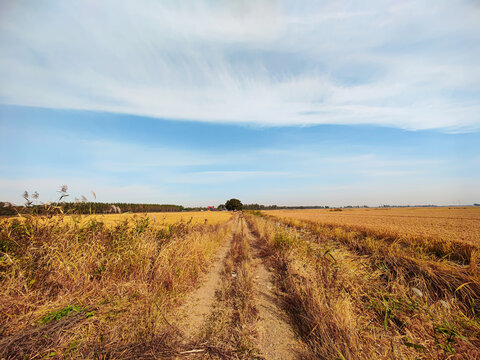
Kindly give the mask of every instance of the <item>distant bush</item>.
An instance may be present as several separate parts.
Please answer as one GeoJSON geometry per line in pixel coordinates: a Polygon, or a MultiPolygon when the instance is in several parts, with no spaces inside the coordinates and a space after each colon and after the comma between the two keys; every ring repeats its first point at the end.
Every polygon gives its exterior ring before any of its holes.
{"type": "Polygon", "coordinates": [[[10,203],[6,202],[0,202],[0,216],[6,216],[15,215],[17,214],[16,207],[12,206],[10,203]]]}
{"type": "Polygon", "coordinates": [[[240,200],[233,198],[232,198],[225,203],[225,208],[226,206],[227,210],[233,211],[231,210],[242,210],[243,206],[242,202],[240,200]]]}

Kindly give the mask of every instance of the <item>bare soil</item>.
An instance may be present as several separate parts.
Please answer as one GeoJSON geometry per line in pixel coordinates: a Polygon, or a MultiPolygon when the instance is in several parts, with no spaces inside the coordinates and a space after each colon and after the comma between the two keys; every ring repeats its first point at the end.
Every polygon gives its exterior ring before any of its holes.
{"type": "Polygon", "coordinates": [[[189,356],[194,358],[207,356],[207,353],[198,342],[199,336],[209,316],[213,313],[216,297],[216,292],[222,284],[222,272],[225,265],[225,260],[231,248],[233,236],[240,233],[247,237],[251,247],[252,266],[254,273],[254,300],[258,316],[255,325],[257,337],[255,346],[264,360],[284,360],[303,359],[307,357],[306,347],[295,333],[287,315],[282,306],[282,301],[276,291],[273,279],[274,274],[270,271],[259,240],[249,230],[244,218],[240,215],[235,221],[230,241],[221,249],[210,270],[198,288],[192,292],[183,305],[179,308],[177,320],[174,325],[180,330],[184,337],[184,343],[197,344],[193,350],[184,351],[180,353],[184,356],[189,356]]]}
{"type": "Polygon", "coordinates": [[[301,359],[305,358],[306,350],[305,346],[296,335],[289,321],[289,317],[283,309],[281,300],[277,294],[274,285],[272,272],[267,269],[266,258],[263,253],[259,240],[245,227],[246,234],[252,246],[253,252],[252,256],[255,269],[255,293],[256,305],[259,316],[257,323],[258,335],[258,347],[261,353],[266,360],[282,360],[301,359]]]}
{"type": "Polygon", "coordinates": [[[194,339],[199,333],[202,327],[205,322],[205,318],[211,313],[213,304],[215,300],[215,293],[221,282],[221,274],[223,267],[224,261],[230,249],[232,243],[232,239],[238,228],[239,222],[238,217],[234,224],[234,228],[229,240],[220,250],[208,273],[205,276],[199,287],[190,294],[184,303],[178,310],[178,316],[175,325],[181,332],[187,342],[194,339]]]}

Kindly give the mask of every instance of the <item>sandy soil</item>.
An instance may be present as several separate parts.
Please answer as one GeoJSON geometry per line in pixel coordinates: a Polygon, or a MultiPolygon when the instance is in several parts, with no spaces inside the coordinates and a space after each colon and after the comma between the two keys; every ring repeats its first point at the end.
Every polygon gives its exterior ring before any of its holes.
{"type": "MultiPolygon", "coordinates": [[[[305,347],[294,332],[287,315],[282,308],[281,300],[276,293],[273,280],[273,274],[267,269],[258,240],[250,232],[243,217],[239,216],[235,221],[230,239],[220,251],[210,270],[197,289],[193,291],[186,301],[179,309],[179,316],[175,324],[185,337],[185,342],[191,341],[198,337],[207,318],[211,314],[215,300],[215,293],[221,284],[221,273],[224,265],[224,261],[231,247],[233,235],[238,232],[245,234],[250,242],[252,250],[252,259],[254,272],[255,292],[255,303],[258,313],[258,318],[256,325],[258,334],[256,346],[265,360],[283,360],[302,359],[306,353],[305,347]]],[[[192,350],[190,355],[195,355],[196,350],[192,350]]]]}
{"type": "Polygon", "coordinates": [[[239,226],[239,221],[237,217],[233,226],[233,231],[228,242],[221,248],[216,258],[213,262],[210,271],[204,277],[199,287],[188,296],[185,303],[178,309],[179,316],[175,322],[175,326],[183,333],[186,340],[191,340],[199,333],[205,321],[206,316],[210,314],[212,310],[212,306],[215,300],[215,293],[221,282],[221,272],[223,268],[224,260],[230,249],[233,235],[237,230],[239,226]]]}
{"type": "Polygon", "coordinates": [[[281,301],[275,291],[273,280],[273,275],[267,268],[262,257],[258,241],[247,229],[246,233],[252,245],[253,253],[252,255],[255,268],[256,305],[259,315],[259,319],[257,323],[258,333],[258,348],[266,360],[283,360],[300,359],[304,358],[306,348],[296,335],[293,330],[286,313],[282,308],[281,301]]]}

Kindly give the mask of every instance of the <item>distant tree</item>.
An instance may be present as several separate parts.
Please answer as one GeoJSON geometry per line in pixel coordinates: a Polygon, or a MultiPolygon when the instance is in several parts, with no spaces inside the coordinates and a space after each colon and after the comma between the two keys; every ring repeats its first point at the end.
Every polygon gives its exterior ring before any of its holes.
{"type": "Polygon", "coordinates": [[[255,204],[251,204],[243,205],[243,209],[246,210],[260,210],[265,208],[265,206],[264,205],[260,205],[256,203],[255,204]]]}
{"type": "Polygon", "coordinates": [[[217,210],[218,210],[222,211],[226,209],[226,206],[223,204],[221,204],[217,206],[217,210]]]}
{"type": "Polygon", "coordinates": [[[225,208],[226,206],[227,210],[242,210],[243,206],[243,205],[240,200],[233,198],[232,198],[225,203],[225,208]]]}

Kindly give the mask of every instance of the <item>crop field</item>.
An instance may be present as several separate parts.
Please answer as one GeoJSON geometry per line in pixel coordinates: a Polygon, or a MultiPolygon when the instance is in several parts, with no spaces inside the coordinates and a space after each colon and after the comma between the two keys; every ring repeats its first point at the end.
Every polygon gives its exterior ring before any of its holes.
{"type": "Polygon", "coordinates": [[[344,358],[381,358],[480,359],[480,326],[479,322],[480,298],[480,274],[478,262],[479,252],[480,208],[410,208],[405,209],[380,209],[267,211],[263,220],[257,220],[257,227],[265,239],[277,246],[288,249],[282,256],[279,267],[284,273],[280,277],[283,290],[302,316],[299,321],[306,322],[304,332],[308,334],[312,347],[319,358],[327,358],[339,350],[344,358]]]}
{"type": "MultiPolygon", "coordinates": [[[[93,219],[107,225],[118,225],[126,221],[129,223],[135,223],[129,220],[147,217],[149,218],[152,225],[170,225],[176,223],[183,223],[192,225],[199,224],[206,224],[215,225],[223,222],[227,220],[231,217],[231,213],[225,211],[219,212],[204,211],[204,212],[197,211],[195,212],[160,212],[138,213],[108,214],[77,215],[73,214],[62,216],[58,216],[58,218],[66,222],[76,222],[85,225],[93,219]]],[[[22,215],[18,216],[9,216],[3,219],[16,219],[20,221],[24,221],[24,217],[22,215]]],[[[53,216],[43,216],[44,219],[48,219],[49,222],[53,216]]]]}
{"type": "Polygon", "coordinates": [[[148,216],[154,224],[161,225],[170,225],[175,223],[202,224],[209,224],[214,225],[222,223],[229,219],[232,213],[215,211],[216,212],[206,211],[202,212],[198,211],[199,212],[170,212],[148,213],[145,215],[136,213],[136,214],[131,213],[121,214],[103,214],[82,216],[82,221],[88,221],[93,218],[106,224],[118,224],[123,222],[128,219],[141,217],[144,216],[148,216]]]}
{"type": "Polygon", "coordinates": [[[435,238],[444,241],[461,241],[479,245],[480,237],[480,207],[472,207],[444,208],[378,208],[356,209],[342,209],[338,211],[334,209],[308,210],[281,210],[269,211],[265,213],[280,217],[307,220],[333,225],[361,227],[379,232],[391,233],[395,236],[410,238],[414,237],[435,238]]]}
{"type": "Polygon", "coordinates": [[[480,210],[473,208],[406,208],[401,209],[284,210],[245,212],[152,213],[148,214],[26,216],[0,219],[0,359],[383,359],[480,359],[480,295],[479,248],[480,210]]]}

